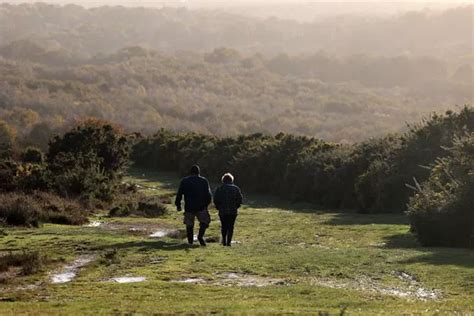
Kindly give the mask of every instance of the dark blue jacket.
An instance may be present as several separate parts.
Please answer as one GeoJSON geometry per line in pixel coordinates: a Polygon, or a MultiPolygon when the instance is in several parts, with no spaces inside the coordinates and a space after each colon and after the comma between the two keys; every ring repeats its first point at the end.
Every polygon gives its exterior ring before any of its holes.
{"type": "Polygon", "coordinates": [[[220,214],[232,214],[237,213],[237,209],[241,206],[243,198],[241,191],[239,187],[233,184],[224,184],[216,189],[214,196],[214,203],[220,214]]]}
{"type": "Polygon", "coordinates": [[[212,194],[210,189],[209,184],[207,179],[203,177],[195,175],[191,175],[182,179],[176,197],[175,204],[178,208],[181,204],[182,196],[184,195],[185,208],[185,212],[190,212],[195,213],[207,209],[212,199],[212,194]]]}

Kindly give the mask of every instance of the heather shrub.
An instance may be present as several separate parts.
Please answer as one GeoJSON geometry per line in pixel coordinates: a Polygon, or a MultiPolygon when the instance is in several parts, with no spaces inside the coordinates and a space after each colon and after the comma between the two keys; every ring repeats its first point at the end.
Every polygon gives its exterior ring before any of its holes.
{"type": "Polygon", "coordinates": [[[65,199],[52,193],[40,192],[35,192],[27,195],[23,193],[12,193],[4,193],[0,194],[0,218],[6,225],[17,226],[22,226],[37,227],[42,223],[52,223],[74,225],[83,224],[87,222],[87,212],[80,204],[75,201],[65,199]]]}

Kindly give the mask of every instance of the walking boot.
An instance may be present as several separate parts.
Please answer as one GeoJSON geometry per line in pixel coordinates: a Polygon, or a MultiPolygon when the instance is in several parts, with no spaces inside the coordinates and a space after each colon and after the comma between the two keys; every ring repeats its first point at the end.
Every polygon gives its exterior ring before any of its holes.
{"type": "Polygon", "coordinates": [[[194,226],[186,226],[186,230],[187,236],[188,244],[192,245],[194,240],[193,227],[194,226]]]}
{"type": "Polygon", "coordinates": [[[232,239],[233,235],[233,228],[232,228],[228,230],[227,234],[226,243],[225,245],[227,246],[231,246],[232,239]]]}
{"type": "Polygon", "coordinates": [[[207,228],[207,226],[200,226],[198,236],[198,240],[201,246],[206,246],[206,243],[204,239],[204,235],[207,228]]]}

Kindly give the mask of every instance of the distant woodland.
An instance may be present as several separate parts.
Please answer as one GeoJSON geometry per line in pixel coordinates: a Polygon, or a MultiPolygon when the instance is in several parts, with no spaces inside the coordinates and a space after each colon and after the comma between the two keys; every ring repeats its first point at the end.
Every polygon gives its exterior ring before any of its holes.
{"type": "Polygon", "coordinates": [[[473,68],[471,20],[472,7],[463,7],[438,13],[408,13],[397,17],[378,19],[349,17],[329,18],[309,23],[275,19],[260,19],[217,12],[176,9],[154,9],[111,7],[88,9],[73,5],[57,6],[42,4],[16,6],[3,4],[0,9],[0,117],[23,143],[47,145],[48,138],[78,118],[95,117],[121,124],[128,132],[151,134],[162,128],[174,131],[189,131],[226,136],[254,133],[275,134],[282,132],[315,137],[334,142],[350,143],[406,129],[406,122],[416,121],[433,111],[442,111],[473,102],[473,68]]]}
{"type": "Polygon", "coordinates": [[[111,53],[126,46],[141,46],[162,51],[180,51],[184,50],[206,52],[218,47],[230,47],[248,53],[276,54],[282,52],[293,54],[308,53],[324,50],[337,55],[360,54],[373,54],[389,56],[397,56],[402,54],[453,57],[472,55],[472,5],[438,12],[410,12],[397,16],[383,18],[366,16],[338,15],[305,23],[290,20],[274,18],[260,19],[217,11],[194,10],[170,8],[158,9],[145,8],[103,7],[88,9],[75,5],[57,6],[42,4],[16,6],[4,4],[0,6],[0,29],[2,33],[0,44],[4,45],[19,39],[33,39],[51,50],[59,50],[81,57],[90,57],[98,53],[111,53]]]}

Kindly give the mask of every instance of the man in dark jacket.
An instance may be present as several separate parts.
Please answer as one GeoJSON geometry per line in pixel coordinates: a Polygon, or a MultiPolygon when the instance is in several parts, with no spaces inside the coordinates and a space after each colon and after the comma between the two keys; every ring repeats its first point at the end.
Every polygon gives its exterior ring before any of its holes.
{"type": "Polygon", "coordinates": [[[181,204],[182,196],[184,195],[185,208],[184,217],[184,223],[186,227],[188,243],[193,245],[193,230],[196,216],[200,225],[198,236],[198,240],[201,246],[206,246],[204,235],[206,230],[210,223],[211,219],[208,211],[208,207],[212,200],[212,196],[208,181],[205,177],[200,176],[200,171],[199,166],[195,165],[191,168],[190,175],[182,179],[178,190],[175,202],[178,211],[182,211],[181,204]]]}
{"type": "Polygon", "coordinates": [[[222,244],[225,246],[231,246],[232,239],[235,221],[237,216],[237,209],[241,206],[243,198],[240,188],[233,184],[234,178],[230,173],[226,173],[222,178],[222,185],[216,189],[214,196],[214,204],[219,212],[219,216],[221,223],[222,244]]]}

